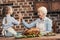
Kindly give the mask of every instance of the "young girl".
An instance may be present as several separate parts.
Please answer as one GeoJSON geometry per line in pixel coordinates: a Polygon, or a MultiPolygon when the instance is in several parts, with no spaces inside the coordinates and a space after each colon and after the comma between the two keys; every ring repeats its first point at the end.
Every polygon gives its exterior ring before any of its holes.
{"type": "MultiPolygon", "coordinates": [[[[13,24],[18,25],[21,23],[18,21],[14,19],[16,18],[12,17],[11,16],[13,12],[13,10],[11,6],[7,6],[3,8],[3,12],[4,18],[3,17],[2,28],[5,30],[3,31],[8,31],[9,32],[15,36],[17,36],[17,34],[17,32],[11,27],[13,26],[15,25],[13,24]]],[[[22,36],[23,35],[18,35],[18,36],[22,36]]]]}

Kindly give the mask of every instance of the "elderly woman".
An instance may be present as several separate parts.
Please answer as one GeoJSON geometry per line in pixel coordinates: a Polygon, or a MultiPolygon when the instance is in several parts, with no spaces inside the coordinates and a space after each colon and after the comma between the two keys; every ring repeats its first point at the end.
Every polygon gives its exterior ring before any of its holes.
{"type": "Polygon", "coordinates": [[[46,7],[42,6],[37,9],[39,18],[34,21],[33,22],[29,24],[24,21],[26,20],[23,20],[23,24],[24,24],[26,28],[31,28],[36,26],[36,28],[38,28],[41,33],[42,35],[43,33],[43,35],[47,33],[52,32],[52,20],[47,17],[46,18],[47,12],[47,11],[46,7]]]}

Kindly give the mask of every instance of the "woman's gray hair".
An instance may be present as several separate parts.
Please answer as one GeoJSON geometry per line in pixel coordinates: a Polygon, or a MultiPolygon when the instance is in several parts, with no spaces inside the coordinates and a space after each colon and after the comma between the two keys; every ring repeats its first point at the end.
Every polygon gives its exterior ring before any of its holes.
{"type": "Polygon", "coordinates": [[[46,16],[47,14],[47,8],[43,6],[42,6],[37,9],[40,11],[42,11],[46,16]]]}

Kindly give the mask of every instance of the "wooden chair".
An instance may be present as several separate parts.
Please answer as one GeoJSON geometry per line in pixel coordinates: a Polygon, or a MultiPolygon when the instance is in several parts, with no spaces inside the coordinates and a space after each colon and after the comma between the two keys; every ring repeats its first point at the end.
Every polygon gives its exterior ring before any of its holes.
{"type": "Polygon", "coordinates": [[[3,30],[0,26],[0,38],[2,35],[2,30],[3,30]]]}
{"type": "Polygon", "coordinates": [[[57,20],[53,20],[52,25],[53,25],[52,28],[54,33],[58,33],[56,31],[57,26],[56,21],[57,20]]]}

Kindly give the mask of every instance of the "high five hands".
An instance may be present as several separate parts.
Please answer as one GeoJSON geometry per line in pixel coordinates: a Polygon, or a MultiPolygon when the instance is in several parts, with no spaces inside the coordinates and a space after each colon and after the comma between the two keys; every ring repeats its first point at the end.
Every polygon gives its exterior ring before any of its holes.
{"type": "Polygon", "coordinates": [[[20,12],[19,14],[19,19],[22,20],[23,18],[23,16],[20,12]]]}

